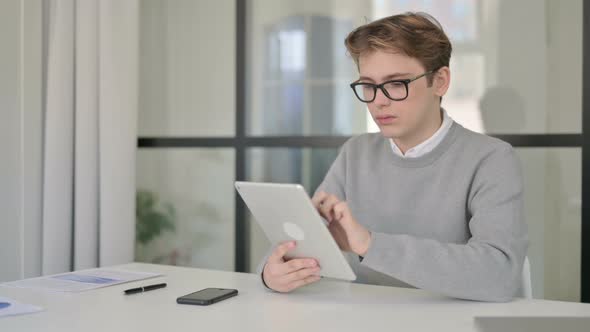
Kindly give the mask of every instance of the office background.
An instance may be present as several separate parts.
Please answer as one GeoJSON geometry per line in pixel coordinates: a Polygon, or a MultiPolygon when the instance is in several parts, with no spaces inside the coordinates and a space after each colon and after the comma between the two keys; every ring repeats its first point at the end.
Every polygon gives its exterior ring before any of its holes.
{"type": "Polygon", "coordinates": [[[529,250],[534,298],[590,302],[590,266],[588,213],[583,213],[583,205],[590,205],[590,158],[590,140],[582,135],[590,116],[583,117],[589,94],[583,92],[583,73],[590,70],[583,62],[583,34],[590,21],[582,0],[557,1],[457,0],[416,1],[388,0],[328,0],[118,1],[50,1],[8,0],[0,3],[0,41],[6,51],[0,60],[2,105],[0,148],[7,161],[0,163],[0,203],[2,214],[0,240],[0,280],[9,280],[67,269],[137,260],[156,263],[251,272],[270,245],[233,190],[233,180],[246,180],[301,183],[311,192],[319,184],[342,143],[351,135],[377,130],[363,105],[356,101],[347,84],[357,78],[353,62],[346,54],[342,40],[351,29],[365,22],[407,10],[427,11],[440,20],[453,43],[451,89],[442,104],[453,118],[468,129],[500,137],[515,146],[525,171],[526,213],[531,243],[529,250]],[[53,104],[47,84],[53,77],[76,76],[74,87],[86,81],[78,75],[87,69],[100,84],[90,104],[65,105],[74,110],[93,105],[97,112],[76,112],[52,122],[49,109],[63,109],[63,104],[53,104]],[[48,75],[55,66],[50,49],[73,48],[77,66],[61,75],[48,75]],[[78,121],[93,113],[86,123],[100,137],[86,159],[76,134],[88,133],[78,121]],[[53,176],[46,167],[53,162],[58,169],[74,164],[78,170],[91,163],[104,165],[89,174],[53,176]],[[75,35],[52,48],[62,34],[54,33],[59,26],[75,35]],[[74,205],[52,214],[46,207],[61,196],[60,206],[74,205]],[[84,43],[88,25],[95,28],[88,34],[97,38],[94,48],[84,43]],[[62,259],[56,266],[46,263],[52,259],[55,251],[62,259]],[[50,133],[74,133],[72,137],[57,138],[50,133]],[[79,196],[84,188],[93,188],[91,196],[79,196]],[[98,206],[88,207],[76,205],[90,200],[98,206]],[[82,178],[92,182],[77,190],[82,178]],[[53,152],[67,156],[52,161],[53,152]],[[50,248],[60,239],[65,246],[50,248]],[[84,224],[87,219],[97,220],[89,226],[84,224]],[[64,152],[62,142],[73,150],[64,152]]]}

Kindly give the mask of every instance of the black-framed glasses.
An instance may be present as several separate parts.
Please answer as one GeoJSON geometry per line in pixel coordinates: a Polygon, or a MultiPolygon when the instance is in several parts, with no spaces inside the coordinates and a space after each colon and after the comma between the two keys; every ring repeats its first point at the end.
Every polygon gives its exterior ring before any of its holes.
{"type": "Polygon", "coordinates": [[[433,73],[437,70],[431,70],[415,77],[401,80],[392,80],[384,82],[380,84],[375,84],[363,82],[352,82],[350,85],[356,96],[361,102],[368,103],[375,101],[377,89],[380,89],[387,98],[396,101],[401,101],[406,99],[409,93],[408,84],[420,78],[433,73]]]}

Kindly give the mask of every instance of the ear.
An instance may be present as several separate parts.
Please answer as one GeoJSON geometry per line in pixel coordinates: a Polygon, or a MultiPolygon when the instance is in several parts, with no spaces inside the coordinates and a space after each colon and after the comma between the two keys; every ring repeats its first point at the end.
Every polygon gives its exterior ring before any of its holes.
{"type": "Polygon", "coordinates": [[[445,95],[450,85],[451,75],[449,67],[445,66],[440,68],[435,74],[433,80],[433,87],[436,95],[440,97],[445,95]]]}

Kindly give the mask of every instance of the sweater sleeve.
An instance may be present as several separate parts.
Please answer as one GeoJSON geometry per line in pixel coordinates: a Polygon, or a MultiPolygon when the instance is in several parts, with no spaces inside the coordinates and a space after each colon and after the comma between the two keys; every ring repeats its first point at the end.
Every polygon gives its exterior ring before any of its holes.
{"type": "Polygon", "coordinates": [[[481,160],[474,176],[468,198],[469,226],[471,237],[466,244],[444,243],[435,240],[399,234],[372,232],[372,243],[362,262],[365,266],[403,281],[416,287],[458,298],[485,301],[504,302],[512,299],[520,283],[523,263],[528,245],[527,231],[523,216],[523,183],[520,163],[512,147],[507,144],[502,144],[481,160]]]}
{"type": "Polygon", "coordinates": [[[315,192],[323,191],[332,194],[336,196],[341,200],[346,200],[345,186],[346,184],[346,143],[341,149],[337,157],[334,162],[333,162],[324,179],[315,192]]]}

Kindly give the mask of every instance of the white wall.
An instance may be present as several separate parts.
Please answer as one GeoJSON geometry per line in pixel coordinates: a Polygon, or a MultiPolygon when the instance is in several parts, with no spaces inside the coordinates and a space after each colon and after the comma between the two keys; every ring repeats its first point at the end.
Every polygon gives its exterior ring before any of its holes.
{"type": "Polygon", "coordinates": [[[0,44],[2,48],[2,56],[0,60],[0,120],[0,221],[0,281],[12,280],[39,274],[40,239],[39,228],[40,219],[41,143],[41,85],[41,0],[2,0],[0,4],[0,44]]]}
{"type": "MultiPolygon", "coordinates": [[[[235,0],[211,1],[178,0],[174,1],[142,0],[140,4],[140,91],[138,129],[140,136],[235,136],[235,43],[235,0]]],[[[144,246],[137,246],[136,259],[149,262],[156,260],[165,263],[228,270],[234,270],[235,239],[234,222],[234,190],[232,185],[235,174],[235,159],[233,149],[142,149],[137,152],[137,189],[148,190],[157,194],[160,202],[172,204],[176,212],[175,222],[176,231],[166,233],[144,246]]]]}
{"type": "MultiPolygon", "coordinates": [[[[517,87],[523,98],[526,118],[523,132],[558,133],[581,133],[582,99],[582,0],[541,2],[528,0],[514,2],[502,1],[500,8],[501,26],[498,49],[499,65],[497,71],[499,84],[517,87]],[[515,36],[510,27],[521,27],[532,39],[526,41],[526,47],[522,47],[523,41],[515,36]],[[527,20],[523,25],[522,17],[528,13],[527,20]]],[[[581,148],[526,149],[520,148],[519,153],[525,171],[525,216],[529,226],[531,271],[533,278],[533,295],[537,298],[572,301],[579,301],[580,290],[581,218],[581,148]]],[[[504,112],[502,121],[507,123],[513,119],[509,113],[504,112]]]]}
{"type": "Polygon", "coordinates": [[[233,136],[235,132],[235,0],[211,1],[177,0],[173,1],[143,0],[139,3],[141,8],[140,29],[140,102],[138,128],[140,136],[233,136]]]}
{"type": "MultiPolygon", "coordinates": [[[[546,263],[544,267],[545,278],[544,297],[550,299],[573,301],[579,301],[580,296],[581,228],[581,149],[561,149],[560,155],[555,149],[547,155],[546,166],[547,170],[546,179],[547,204],[545,208],[545,246],[544,251],[546,263]]],[[[548,14],[547,41],[548,46],[547,63],[547,128],[547,132],[559,132],[578,133],[582,131],[582,48],[583,0],[560,1],[546,0],[548,14]]]]}

